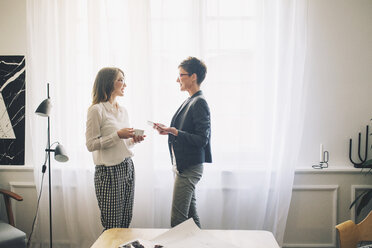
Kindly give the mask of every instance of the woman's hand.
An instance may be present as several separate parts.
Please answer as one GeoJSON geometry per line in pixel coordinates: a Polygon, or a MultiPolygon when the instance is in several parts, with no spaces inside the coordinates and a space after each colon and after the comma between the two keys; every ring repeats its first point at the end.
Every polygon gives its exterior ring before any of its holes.
{"type": "Polygon", "coordinates": [[[135,143],[139,143],[144,140],[144,138],[147,136],[145,135],[141,136],[134,136],[133,139],[134,144],[135,143]]]}
{"type": "Polygon", "coordinates": [[[158,123],[154,123],[153,128],[157,130],[160,135],[166,135],[169,133],[163,129],[167,128],[164,124],[158,123]]]}
{"type": "Polygon", "coordinates": [[[178,130],[176,128],[172,127],[168,127],[164,125],[159,123],[155,123],[153,127],[155,129],[159,132],[160,135],[165,135],[170,133],[171,134],[175,136],[179,135],[178,134],[178,130]]]}
{"type": "Polygon", "coordinates": [[[123,139],[133,138],[134,136],[134,129],[132,128],[123,128],[119,130],[118,129],[117,133],[120,138],[123,139]]]}

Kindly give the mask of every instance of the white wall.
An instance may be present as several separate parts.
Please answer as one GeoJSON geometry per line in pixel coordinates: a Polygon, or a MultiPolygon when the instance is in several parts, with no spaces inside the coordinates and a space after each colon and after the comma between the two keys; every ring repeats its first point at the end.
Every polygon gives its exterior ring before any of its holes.
{"type": "Polygon", "coordinates": [[[307,93],[307,105],[304,131],[299,162],[298,166],[311,168],[311,164],[319,161],[319,145],[324,143],[324,148],[330,152],[330,167],[352,167],[348,157],[349,151],[349,139],[353,137],[353,145],[357,144],[357,136],[360,131],[365,135],[365,127],[369,124],[372,117],[372,24],[372,0],[309,0],[308,17],[308,47],[305,79],[309,85],[307,93]]]}
{"type": "Polygon", "coordinates": [[[372,0],[309,0],[308,11],[308,47],[305,74],[305,79],[308,84],[305,124],[297,172],[295,176],[294,187],[284,241],[284,247],[336,247],[337,243],[335,225],[349,219],[359,221],[367,214],[363,211],[361,215],[356,217],[354,209],[349,210],[350,204],[362,190],[372,188],[372,175],[366,176],[355,169],[349,160],[349,139],[353,137],[354,151],[354,158],[358,157],[356,151],[358,132],[362,132],[364,145],[365,129],[366,125],[371,124],[372,112],[371,96],[372,86],[372,0]],[[321,143],[330,153],[329,169],[317,170],[311,169],[311,165],[319,162],[320,153],[319,148],[321,143]]]}
{"type": "Polygon", "coordinates": [[[0,55],[25,55],[27,46],[26,33],[26,0],[0,0],[0,32],[1,36],[0,43],[0,55]]]}

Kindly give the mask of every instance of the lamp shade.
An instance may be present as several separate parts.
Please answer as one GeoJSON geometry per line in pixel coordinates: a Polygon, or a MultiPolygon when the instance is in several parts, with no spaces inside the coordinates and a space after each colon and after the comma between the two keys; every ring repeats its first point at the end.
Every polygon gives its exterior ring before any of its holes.
{"type": "Polygon", "coordinates": [[[49,98],[46,99],[42,102],[40,104],[36,110],[35,113],[41,116],[48,117],[50,112],[51,106],[51,102],[49,98]]]}
{"type": "Polygon", "coordinates": [[[55,156],[54,156],[56,161],[61,162],[67,162],[69,159],[66,152],[64,148],[61,144],[58,144],[55,149],[54,154],[55,152],[55,156]]]}

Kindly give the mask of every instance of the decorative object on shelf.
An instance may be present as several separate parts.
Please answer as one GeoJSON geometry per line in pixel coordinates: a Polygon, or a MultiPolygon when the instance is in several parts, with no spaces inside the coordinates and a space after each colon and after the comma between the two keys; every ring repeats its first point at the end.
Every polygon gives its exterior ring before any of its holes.
{"type": "Polygon", "coordinates": [[[48,166],[49,188],[49,218],[50,244],[50,248],[52,248],[53,243],[52,234],[52,191],[51,184],[52,186],[51,179],[51,168],[50,153],[54,151],[54,157],[56,161],[63,162],[67,162],[69,158],[66,154],[64,147],[58,142],[54,142],[51,146],[50,141],[50,117],[49,115],[51,107],[51,103],[49,93],[49,84],[47,84],[47,96],[48,98],[41,102],[37,109],[35,113],[41,116],[48,118],[47,137],[48,135],[47,146],[45,150],[46,154],[46,159],[42,169],[42,173],[45,173],[46,169],[46,161],[48,161],[48,166]],[[54,149],[50,149],[54,144],[58,144],[54,149]]]}
{"type": "Polygon", "coordinates": [[[25,56],[0,56],[0,152],[0,165],[24,165],[25,139],[25,67],[25,56]]]}
{"type": "Polygon", "coordinates": [[[324,151],[323,144],[320,144],[320,160],[319,164],[312,165],[312,168],[317,169],[319,169],[328,168],[329,154],[329,152],[328,151],[324,151]]]}
{"type": "MultiPolygon", "coordinates": [[[[361,162],[357,163],[352,159],[352,139],[350,139],[349,148],[349,158],[351,162],[354,166],[356,168],[362,168],[361,172],[366,171],[362,169],[369,169],[365,172],[365,176],[370,175],[372,172],[372,159],[368,159],[368,150],[372,148],[368,146],[369,142],[368,143],[369,135],[369,127],[367,124],[366,129],[366,142],[364,158],[362,158],[361,153],[361,134],[359,131],[358,140],[358,156],[360,161],[361,162]]],[[[361,213],[363,209],[364,212],[364,210],[368,212],[372,211],[372,209],[369,204],[372,200],[372,189],[368,189],[363,191],[360,195],[359,194],[351,204],[349,208],[351,209],[354,205],[355,206],[356,216],[359,216],[361,213]]]]}
{"type": "Polygon", "coordinates": [[[366,129],[366,134],[365,149],[365,153],[363,158],[361,155],[361,134],[359,131],[358,138],[358,157],[360,161],[361,162],[357,162],[352,159],[352,139],[350,139],[349,144],[349,158],[351,162],[354,166],[356,168],[372,168],[372,160],[367,160],[368,156],[368,152],[369,148],[368,144],[369,134],[369,127],[367,124],[366,129]]]}

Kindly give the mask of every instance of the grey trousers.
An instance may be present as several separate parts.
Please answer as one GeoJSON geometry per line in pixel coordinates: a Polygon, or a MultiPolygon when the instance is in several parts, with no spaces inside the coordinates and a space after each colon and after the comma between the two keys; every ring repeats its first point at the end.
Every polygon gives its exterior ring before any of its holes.
{"type": "Polygon", "coordinates": [[[190,218],[193,218],[195,223],[201,228],[199,217],[197,213],[196,204],[195,189],[196,185],[202,177],[203,171],[203,164],[199,164],[191,166],[186,169],[181,173],[175,170],[175,179],[174,184],[172,205],[171,216],[171,226],[173,227],[177,225],[190,218]]]}

